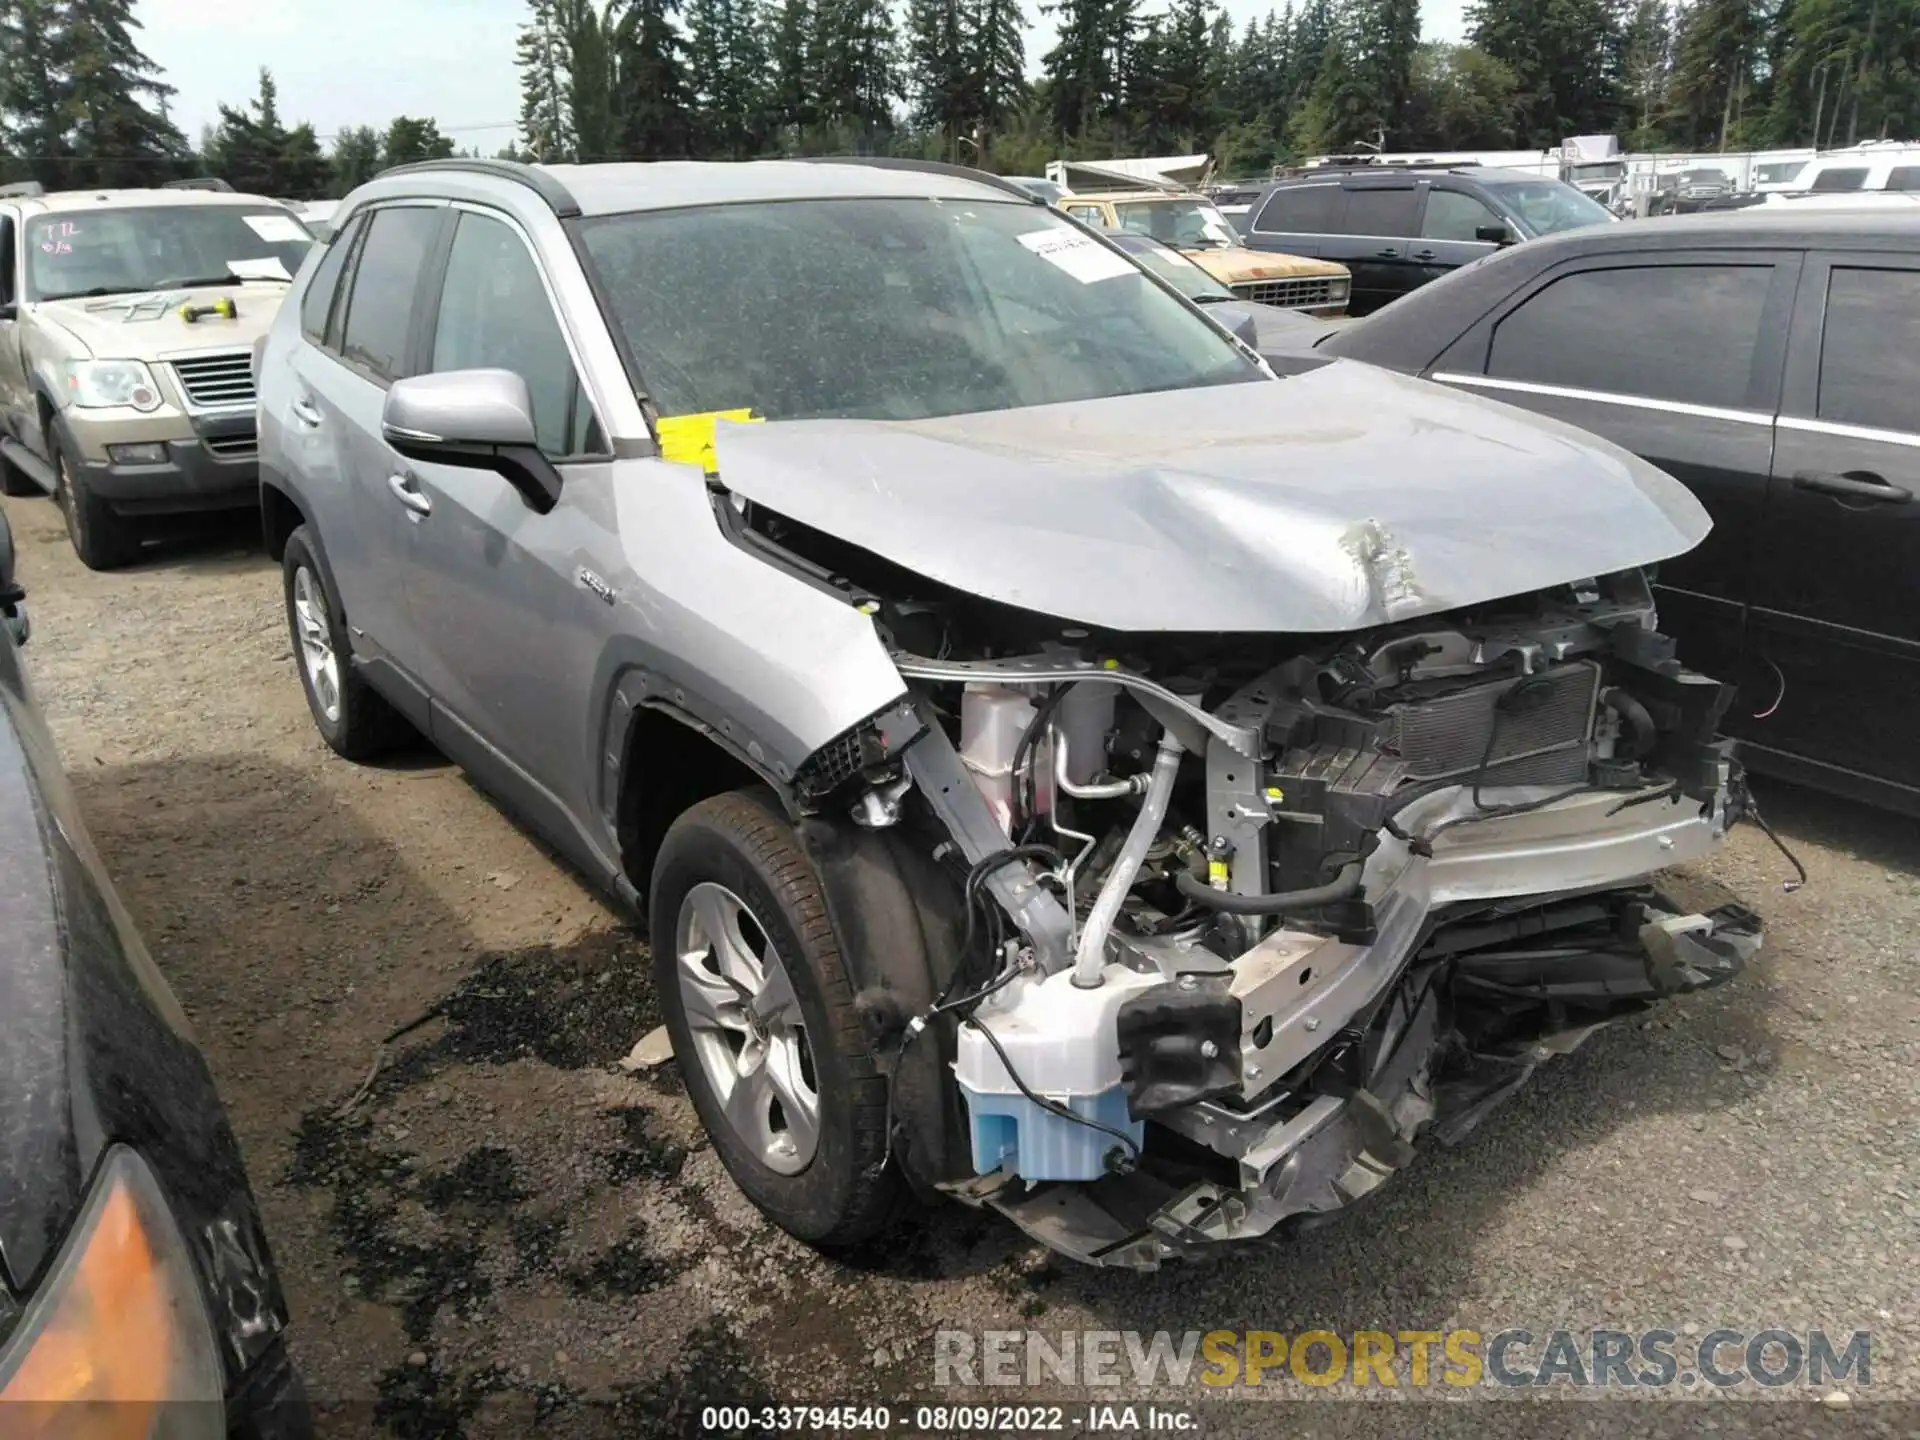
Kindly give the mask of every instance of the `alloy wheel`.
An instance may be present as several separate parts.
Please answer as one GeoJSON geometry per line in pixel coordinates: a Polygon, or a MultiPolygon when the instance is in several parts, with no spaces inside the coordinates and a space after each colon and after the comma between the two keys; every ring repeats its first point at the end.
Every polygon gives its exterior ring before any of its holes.
{"type": "Polygon", "coordinates": [[[303,668],[315,700],[326,719],[336,724],[341,718],[341,692],[339,662],[332,643],[324,591],[311,570],[303,564],[295,570],[293,580],[293,609],[303,668]]]}
{"type": "Polygon", "coordinates": [[[783,960],[744,900],[723,885],[704,881],[688,891],[677,916],[675,951],[681,998],[696,1058],[729,1126],[768,1168],[784,1176],[800,1173],[812,1162],[820,1139],[820,1095],[804,1019],[783,960]]]}

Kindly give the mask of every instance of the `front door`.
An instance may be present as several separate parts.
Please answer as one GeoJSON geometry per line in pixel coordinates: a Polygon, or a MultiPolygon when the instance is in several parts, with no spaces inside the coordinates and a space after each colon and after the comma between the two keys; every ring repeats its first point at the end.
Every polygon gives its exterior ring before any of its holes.
{"type": "Polygon", "coordinates": [[[21,302],[19,236],[16,218],[9,212],[0,211],[0,432],[23,439],[36,453],[42,445],[38,437],[31,437],[23,419],[33,414],[23,355],[23,331],[16,308],[21,302]]]}
{"type": "Polygon", "coordinates": [[[1493,227],[1510,228],[1505,220],[1474,194],[1436,182],[1427,187],[1418,232],[1411,247],[1410,261],[1416,273],[1412,277],[1417,287],[1496,251],[1496,243],[1480,239],[1479,231],[1493,227]]]}
{"type": "Polygon", "coordinates": [[[590,718],[593,675],[614,614],[593,582],[622,572],[612,512],[610,454],[535,256],[521,233],[501,217],[464,208],[459,213],[431,326],[425,368],[435,373],[485,368],[510,369],[528,381],[540,448],[563,470],[562,496],[553,512],[538,514],[500,477],[488,471],[414,462],[412,469],[428,509],[417,524],[407,603],[422,642],[435,741],[552,840],[570,853],[587,840],[578,818],[589,814],[601,743],[590,718]]]}
{"type": "Polygon", "coordinates": [[[1767,720],[1752,727],[1750,742],[1780,753],[1773,768],[1789,770],[1799,761],[1833,769],[1811,778],[1870,798],[1920,801],[1920,544],[1920,260],[1909,254],[1810,258],[1794,320],[1786,386],[1754,582],[1751,641],[1776,688],[1759,698],[1767,720]],[[1889,783],[1905,795],[1878,793],[1889,783]]]}

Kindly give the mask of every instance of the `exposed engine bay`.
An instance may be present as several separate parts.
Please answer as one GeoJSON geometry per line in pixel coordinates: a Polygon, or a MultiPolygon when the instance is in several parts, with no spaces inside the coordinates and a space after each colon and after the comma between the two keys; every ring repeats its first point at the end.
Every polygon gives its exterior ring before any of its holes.
{"type": "Polygon", "coordinates": [[[1728,981],[1759,948],[1759,920],[1738,905],[1697,914],[1667,900],[1649,876],[1711,852],[1745,805],[1739,767],[1717,729],[1731,690],[1684,667],[1658,628],[1645,575],[1633,569],[1534,594],[1345,635],[1106,633],[956,593],[762,511],[749,542],[779,551],[873,617],[911,697],[810,757],[794,787],[821,827],[851,827],[924,857],[915,895],[926,925],[952,932],[925,990],[869,982],[857,997],[870,1045],[891,1081],[892,1152],[918,1185],[1001,1211],[1051,1247],[1090,1263],[1142,1268],[1346,1207],[1408,1163],[1419,1139],[1459,1140],[1543,1062],[1649,1002],[1728,981]]]}

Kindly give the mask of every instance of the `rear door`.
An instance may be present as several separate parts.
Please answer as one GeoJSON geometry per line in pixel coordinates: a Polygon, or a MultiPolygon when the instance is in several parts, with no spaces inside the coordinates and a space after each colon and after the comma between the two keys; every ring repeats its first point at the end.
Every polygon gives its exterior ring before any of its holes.
{"type": "Polygon", "coordinates": [[[421,657],[410,630],[404,579],[414,515],[403,495],[410,466],[384,443],[380,424],[387,388],[407,373],[417,295],[449,212],[444,204],[406,204],[375,208],[355,234],[345,282],[328,315],[322,343],[299,346],[287,434],[287,454],[302,456],[302,487],[321,511],[320,535],[358,658],[376,670],[376,683],[414,718],[424,722],[424,700],[418,693],[421,657]]]}
{"type": "Polygon", "coordinates": [[[1752,731],[1751,741],[1778,753],[1773,768],[1791,770],[1798,761],[1834,769],[1811,778],[1882,802],[1893,799],[1859,777],[1903,787],[1906,804],[1920,807],[1920,493],[1920,258],[1910,254],[1831,254],[1810,256],[1796,310],[1771,485],[1760,540],[1750,633],[1772,686],[1754,708],[1770,712],[1752,731]]]}
{"type": "Polygon", "coordinates": [[[1418,263],[1412,258],[1413,238],[1419,218],[1419,190],[1415,179],[1407,176],[1378,177],[1368,176],[1348,179],[1341,186],[1344,201],[1334,234],[1324,242],[1320,257],[1346,264],[1353,276],[1349,313],[1363,316],[1423,283],[1418,263]]]}
{"type": "Polygon", "coordinates": [[[1697,495],[1713,519],[1713,529],[1695,550],[1660,563],[1657,590],[1663,628],[1678,639],[1689,665],[1723,679],[1742,679],[1744,621],[1754,547],[1771,469],[1773,425],[1799,258],[1790,252],[1665,252],[1592,255],[1551,269],[1508,300],[1465,341],[1451,346],[1434,376],[1561,419],[1611,440],[1672,474],[1697,495]],[[1461,368],[1477,347],[1475,370],[1461,368]]]}

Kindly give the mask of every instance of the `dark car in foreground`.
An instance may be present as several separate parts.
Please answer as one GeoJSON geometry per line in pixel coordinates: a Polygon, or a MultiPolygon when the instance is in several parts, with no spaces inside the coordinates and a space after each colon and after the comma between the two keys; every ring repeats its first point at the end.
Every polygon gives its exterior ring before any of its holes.
{"type": "Polygon", "coordinates": [[[1657,584],[1661,623],[1693,666],[1740,679],[1741,698],[1726,719],[1750,766],[1908,813],[1920,812],[1920,475],[1920,211],[1893,208],[1853,211],[1772,207],[1629,223],[1539,241],[1462,272],[1320,342],[1310,354],[1360,360],[1461,387],[1579,425],[1632,451],[1680,479],[1703,501],[1715,524],[1701,546],[1662,562],[1657,584]]]}
{"type": "Polygon", "coordinates": [[[1352,271],[1351,315],[1364,315],[1502,247],[1575,228],[1614,223],[1615,217],[1601,204],[1559,180],[1489,167],[1431,168],[1362,166],[1354,169],[1322,168],[1278,182],[1264,193],[1239,227],[1247,247],[1338,260],[1352,271]]]}
{"type": "Polygon", "coordinates": [[[0,516],[0,1028],[0,1433],[13,1436],[305,1437],[312,1432],[307,1404],[285,1346],[286,1306],[236,1143],[186,1018],[140,940],[95,855],[27,681],[18,648],[27,631],[4,514],[0,516]]]}

